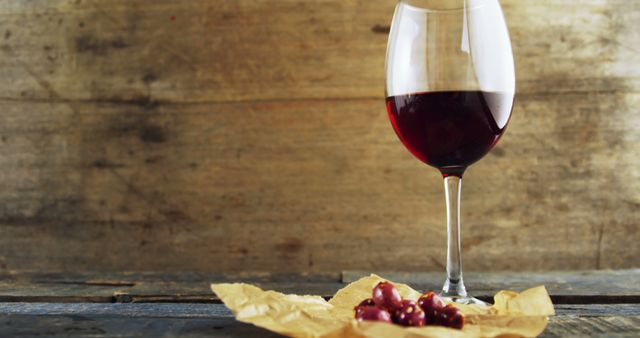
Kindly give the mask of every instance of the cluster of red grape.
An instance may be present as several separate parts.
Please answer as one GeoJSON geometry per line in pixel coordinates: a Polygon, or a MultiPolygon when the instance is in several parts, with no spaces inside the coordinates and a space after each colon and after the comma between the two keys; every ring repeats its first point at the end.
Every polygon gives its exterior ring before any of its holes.
{"type": "Polygon", "coordinates": [[[464,317],[460,310],[451,305],[446,305],[442,298],[432,292],[428,292],[424,294],[415,302],[405,299],[403,300],[397,288],[391,283],[386,281],[378,283],[374,288],[372,298],[366,299],[354,308],[355,312],[355,318],[360,321],[379,321],[398,324],[397,325],[418,327],[428,325],[436,325],[454,328],[458,329],[462,329],[464,322],[464,317]]]}

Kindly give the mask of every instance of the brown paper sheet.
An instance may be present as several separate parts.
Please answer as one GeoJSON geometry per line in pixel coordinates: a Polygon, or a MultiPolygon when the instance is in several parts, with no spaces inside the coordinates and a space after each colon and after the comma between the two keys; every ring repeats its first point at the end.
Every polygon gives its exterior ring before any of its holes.
{"type": "MultiPolygon", "coordinates": [[[[489,307],[469,306],[454,304],[464,313],[466,321],[463,330],[459,330],[435,326],[429,326],[417,328],[407,328],[392,324],[375,322],[359,322],[353,319],[353,308],[364,299],[371,297],[371,290],[376,284],[384,279],[374,274],[350,284],[336,293],[329,302],[318,296],[309,296],[287,295],[272,291],[264,291],[254,286],[246,284],[212,284],[211,288],[233,313],[238,321],[249,323],[286,336],[300,338],[342,338],[347,337],[380,338],[397,337],[404,338],[441,337],[535,337],[543,332],[547,324],[548,316],[555,314],[552,303],[544,286],[535,287],[520,293],[503,290],[494,296],[495,305],[489,307]]],[[[404,284],[394,283],[399,290],[403,298],[417,300],[421,294],[404,284]]]]}

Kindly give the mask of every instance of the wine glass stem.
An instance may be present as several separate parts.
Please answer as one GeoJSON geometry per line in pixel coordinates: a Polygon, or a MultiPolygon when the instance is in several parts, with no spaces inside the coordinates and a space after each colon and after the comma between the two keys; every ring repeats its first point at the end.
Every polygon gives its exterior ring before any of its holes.
{"type": "Polygon", "coordinates": [[[447,216],[448,248],[447,246],[447,279],[443,287],[442,296],[457,298],[460,297],[468,297],[463,280],[461,254],[460,225],[460,201],[462,177],[453,176],[449,176],[444,179],[447,216]]]}

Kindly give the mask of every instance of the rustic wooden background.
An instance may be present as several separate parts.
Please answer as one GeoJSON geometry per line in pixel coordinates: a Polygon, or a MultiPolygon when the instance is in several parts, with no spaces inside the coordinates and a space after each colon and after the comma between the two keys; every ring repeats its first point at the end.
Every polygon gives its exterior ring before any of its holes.
{"type": "MultiPolygon", "coordinates": [[[[140,0],[0,0],[0,271],[117,271],[126,270],[312,273],[333,273],[344,269],[438,271],[443,268],[445,244],[444,203],[440,175],[413,158],[398,141],[387,120],[383,99],[383,68],[388,29],[395,0],[210,0],[206,1],[140,0]]],[[[465,270],[531,270],[629,268],[640,267],[640,0],[533,1],[503,0],[516,55],[518,82],[517,103],[509,130],[497,148],[467,172],[463,190],[463,235],[465,270]]]]}

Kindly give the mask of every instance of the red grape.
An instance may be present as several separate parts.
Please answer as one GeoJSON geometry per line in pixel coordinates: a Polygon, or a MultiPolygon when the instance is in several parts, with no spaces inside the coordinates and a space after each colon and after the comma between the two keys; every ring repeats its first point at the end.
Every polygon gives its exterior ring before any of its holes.
{"type": "Polygon", "coordinates": [[[439,310],[443,309],[446,305],[443,299],[431,291],[424,294],[419,298],[417,303],[420,308],[425,312],[426,316],[426,320],[427,324],[434,324],[436,321],[436,315],[439,310]]]}
{"type": "Polygon", "coordinates": [[[401,301],[402,307],[409,305],[415,305],[415,302],[412,301],[408,299],[404,299],[401,301]]]}
{"type": "Polygon", "coordinates": [[[356,316],[357,319],[359,312],[363,311],[363,308],[367,306],[375,306],[372,299],[370,298],[364,300],[356,306],[355,305],[354,309],[356,316]]]}
{"type": "Polygon", "coordinates": [[[391,316],[388,311],[375,306],[363,306],[361,307],[357,307],[355,317],[359,321],[378,321],[392,323],[391,316]]]}
{"type": "Polygon", "coordinates": [[[412,301],[407,299],[403,299],[401,303],[402,304],[401,308],[398,309],[392,312],[391,313],[393,322],[396,323],[398,323],[398,318],[400,314],[402,308],[409,305],[414,305],[416,304],[412,301]]]}
{"type": "Polygon", "coordinates": [[[373,302],[378,306],[387,310],[392,313],[398,309],[402,308],[402,299],[399,292],[393,284],[389,282],[380,282],[374,287],[373,292],[373,302]]]}
{"type": "Polygon", "coordinates": [[[450,320],[450,325],[448,325],[452,328],[458,329],[462,329],[464,326],[464,321],[465,323],[464,317],[461,312],[457,312],[450,320]]]}
{"type": "Polygon", "coordinates": [[[367,306],[375,306],[375,304],[371,298],[367,298],[357,305],[356,307],[367,306]]]}
{"type": "Polygon", "coordinates": [[[464,317],[459,309],[451,305],[447,305],[446,307],[437,312],[437,317],[436,321],[438,325],[440,325],[453,328],[460,329],[464,326],[464,317]]]}
{"type": "Polygon", "coordinates": [[[390,282],[385,281],[377,284],[373,290],[373,297],[364,300],[354,307],[355,317],[358,321],[378,321],[390,323],[392,322],[399,325],[411,327],[418,327],[426,325],[439,325],[452,328],[461,329],[464,325],[464,317],[461,311],[452,305],[447,305],[442,298],[432,292],[427,292],[420,297],[417,303],[407,299],[402,299],[396,287],[390,282]]]}
{"type": "Polygon", "coordinates": [[[411,302],[407,302],[398,312],[397,319],[397,324],[405,326],[425,326],[425,313],[415,303],[411,302]]]}

